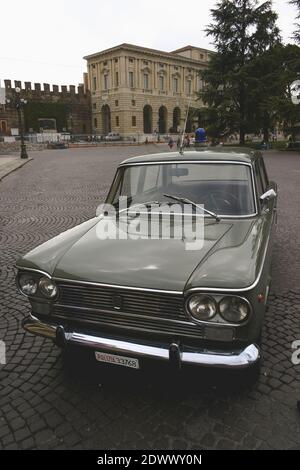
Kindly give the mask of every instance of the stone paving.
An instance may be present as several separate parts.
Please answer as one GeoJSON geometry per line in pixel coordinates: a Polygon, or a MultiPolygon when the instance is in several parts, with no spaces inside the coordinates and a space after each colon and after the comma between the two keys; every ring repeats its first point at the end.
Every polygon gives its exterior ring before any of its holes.
{"type": "Polygon", "coordinates": [[[270,175],[279,184],[278,227],[274,250],[272,291],[262,340],[263,360],[261,377],[254,387],[246,386],[238,375],[198,369],[174,374],[162,366],[139,372],[95,364],[89,357],[79,357],[75,352],[73,362],[66,368],[66,360],[61,353],[50,341],[27,334],[21,327],[21,320],[29,311],[26,299],[17,293],[14,281],[14,264],[18,256],[46,240],[94,215],[96,207],[105,195],[119,161],[128,156],[148,152],[159,151],[163,148],[150,145],[144,147],[62,150],[35,152],[35,159],[0,182],[0,339],[5,340],[7,347],[7,365],[0,365],[0,449],[219,449],[281,449],[300,448],[300,414],[296,408],[296,402],[300,397],[300,366],[293,365],[291,343],[300,337],[300,268],[299,245],[300,155],[296,154],[267,152],[265,159],[270,175]]]}
{"type": "Polygon", "coordinates": [[[32,159],[30,156],[28,159],[21,159],[19,155],[13,156],[6,156],[0,155],[0,182],[5,176],[9,175],[9,174],[22,166],[32,159]]]}

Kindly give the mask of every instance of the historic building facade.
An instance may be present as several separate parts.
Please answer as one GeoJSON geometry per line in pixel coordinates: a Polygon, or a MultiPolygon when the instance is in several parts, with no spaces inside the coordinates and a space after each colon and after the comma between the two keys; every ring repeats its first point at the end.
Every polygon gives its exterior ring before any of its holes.
{"type": "MultiPolygon", "coordinates": [[[[188,46],[169,53],[128,44],[124,44],[93,54],[83,57],[87,60],[88,78],[88,86],[91,93],[92,115],[92,133],[105,135],[109,132],[116,132],[124,136],[155,133],[163,134],[180,132],[184,126],[188,104],[193,108],[199,108],[203,105],[195,93],[201,89],[202,84],[199,72],[207,67],[212,52],[198,47],[188,46]]],[[[194,124],[190,118],[187,124],[187,128],[190,132],[194,124]]]]}
{"type": "Polygon", "coordinates": [[[29,82],[25,82],[23,86],[22,81],[14,81],[14,85],[10,80],[5,80],[5,93],[6,103],[0,106],[0,136],[7,136],[11,135],[11,129],[19,129],[18,113],[15,105],[16,101],[16,88],[20,88],[19,98],[25,100],[26,104],[23,108],[22,118],[24,116],[24,129],[26,133],[41,132],[69,132],[73,134],[91,134],[91,108],[90,93],[84,85],[76,87],[72,85],[68,86],[63,86],[53,85],[36,83],[33,85],[29,82]]]}

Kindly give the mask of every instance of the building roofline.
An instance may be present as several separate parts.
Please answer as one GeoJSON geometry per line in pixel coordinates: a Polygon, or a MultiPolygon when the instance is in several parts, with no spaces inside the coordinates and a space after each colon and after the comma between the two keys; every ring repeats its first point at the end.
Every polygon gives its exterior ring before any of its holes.
{"type": "MultiPolygon", "coordinates": [[[[198,60],[181,56],[173,52],[168,52],[131,44],[127,43],[123,43],[116,46],[106,49],[102,51],[82,57],[87,60],[119,50],[127,50],[135,52],[140,52],[147,53],[151,55],[159,55],[163,57],[182,60],[187,62],[191,62],[199,64],[200,63],[207,63],[204,61],[198,60]]],[[[214,51],[205,50],[212,53],[214,51]]],[[[198,49],[204,50],[200,48],[198,49]]]]}
{"type": "Polygon", "coordinates": [[[194,49],[198,49],[196,50],[212,53],[216,53],[212,50],[206,49],[207,48],[203,48],[196,46],[188,45],[181,48],[174,50],[169,53],[174,54],[176,54],[180,52],[183,52],[187,50],[194,49]]]}

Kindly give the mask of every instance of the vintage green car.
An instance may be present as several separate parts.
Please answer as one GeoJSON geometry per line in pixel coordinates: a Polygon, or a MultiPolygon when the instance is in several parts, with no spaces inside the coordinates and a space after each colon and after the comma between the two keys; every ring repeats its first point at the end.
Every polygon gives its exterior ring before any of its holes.
{"type": "Polygon", "coordinates": [[[119,165],[105,204],[100,207],[96,217],[55,237],[18,260],[17,287],[30,301],[32,314],[23,321],[24,328],[31,333],[53,339],[58,346],[67,348],[72,345],[90,349],[98,361],[138,368],[142,367],[145,359],[161,360],[177,367],[192,365],[237,369],[255,369],[260,359],[260,338],[270,285],[271,254],[276,217],[277,186],[274,182],[269,181],[261,152],[208,147],[187,151],[183,154],[175,152],[141,156],[128,159],[119,165]],[[199,245],[197,249],[185,242],[187,230],[174,234],[184,219],[179,209],[192,208],[184,218],[187,229],[198,227],[199,245]],[[110,236],[103,237],[103,222],[110,236]],[[121,202],[126,199],[128,203],[124,209],[121,202]],[[177,209],[171,212],[174,203],[177,209]]]}

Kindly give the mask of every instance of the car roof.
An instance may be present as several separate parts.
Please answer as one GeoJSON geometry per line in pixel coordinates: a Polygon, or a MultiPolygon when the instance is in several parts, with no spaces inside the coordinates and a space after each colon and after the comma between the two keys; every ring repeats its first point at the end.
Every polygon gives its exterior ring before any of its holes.
{"type": "Polygon", "coordinates": [[[168,152],[136,156],[125,160],[119,165],[128,165],[142,163],[156,163],[172,161],[193,161],[197,162],[206,161],[225,161],[247,163],[253,163],[256,159],[262,155],[261,152],[245,148],[227,148],[222,147],[213,149],[205,148],[190,150],[185,150],[183,154],[176,152],[168,152]]]}

